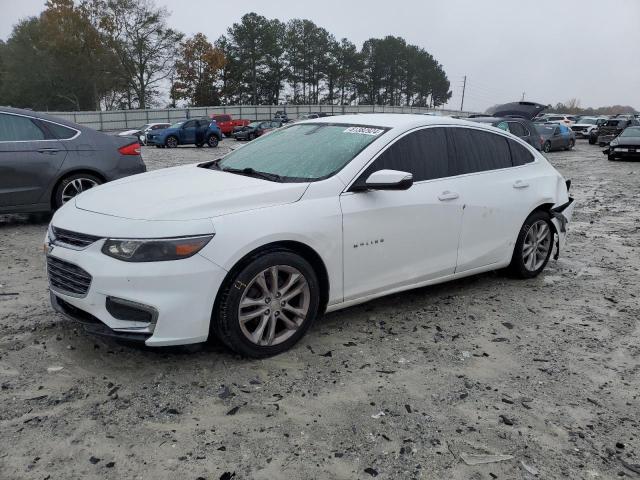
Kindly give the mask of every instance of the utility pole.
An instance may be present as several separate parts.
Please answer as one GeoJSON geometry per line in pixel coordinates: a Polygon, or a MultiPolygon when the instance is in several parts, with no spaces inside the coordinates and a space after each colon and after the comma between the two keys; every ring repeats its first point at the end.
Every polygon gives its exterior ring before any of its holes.
{"type": "Polygon", "coordinates": [[[463,81],[463,86],[461,104],[460,110],[461,112],[463,111],[464,99],[466,87],[466,81],[467,77],[465,74],[463,81]]]}
{"type": "Polygon", "coordinates": [[[525,97],[525,93],[527,93],[523,91],[522,94],[522,95],[521,101],[524,101],[525,97]]]}

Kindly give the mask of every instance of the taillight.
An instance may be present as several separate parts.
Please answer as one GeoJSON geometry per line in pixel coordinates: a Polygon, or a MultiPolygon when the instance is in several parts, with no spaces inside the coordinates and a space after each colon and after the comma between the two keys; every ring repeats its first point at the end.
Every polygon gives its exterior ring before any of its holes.
{"type": "Polygon", "coordinates": [[[121,147],[118,150],[121,155],[140,155],[141,151],[141,147],[139,143],[137,142],[121,147]]]}

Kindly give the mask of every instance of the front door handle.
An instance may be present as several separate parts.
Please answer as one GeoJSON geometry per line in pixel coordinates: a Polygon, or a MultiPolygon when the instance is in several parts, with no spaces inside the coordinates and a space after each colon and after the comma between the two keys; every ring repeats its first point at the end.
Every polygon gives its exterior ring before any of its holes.
{"type": "Polygon", "coordinates": [[[513,184],[513,188],[520,189],[528,188],[529,187],[529,183],[523,182],[522,180],[518,180],[513,184]]]}
{"type": "Polygon", "coordinates": [[[438,199],[441,201],[446,201],[458,199],[459,197],[458,193],[447,191],[445,191],[438,195],[438,199]]]}

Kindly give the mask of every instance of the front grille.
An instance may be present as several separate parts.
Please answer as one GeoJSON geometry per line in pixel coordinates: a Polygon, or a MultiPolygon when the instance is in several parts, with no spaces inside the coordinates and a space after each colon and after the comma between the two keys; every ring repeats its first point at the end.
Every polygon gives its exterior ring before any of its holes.
{"type": "Polygon", "coordinates": [[[90,274],[78,266],[55,257],[51,256],[47,256],[47,271],[51,287],[55,290],[75,296],[85,297],[91,284],[92,278],[90,274]]]}
{"type": "Polygon", "coordinates": [[[588,128],[586,127],[579,127],[573,126],[571,127],[574,132],[579,132],[584,131],[588,128]]]}
{"type": "Polygon", "coordinates": [[[101,237],[80,233],[53,227],[53,233],[55,237],[55,240],[61,243],[75,247],[81,248],[85,248],[101,238],[101,237]]]}

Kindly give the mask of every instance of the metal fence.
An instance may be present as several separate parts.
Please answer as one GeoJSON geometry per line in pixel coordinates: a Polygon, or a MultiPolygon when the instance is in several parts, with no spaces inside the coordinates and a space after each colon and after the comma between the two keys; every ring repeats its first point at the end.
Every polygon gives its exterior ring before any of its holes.
{"type": "Polygon", "coordinates": [[[232,106],[131,110],[95,111],[63,112],[47,112],[47,113],[99,130],[112,130],[136,128],[146,123],[159,122],[173,122],[184,118],[207,117],[213,114],[229,114],[235,117],[253,120],[271,119],[277,111],[286,111],[290,119],[296,119],[307,113],[323,112],[334,115],[358,113],[430,113],[438,115],[455,115],[465,117],[472,113],[453,110],[434,109],[414,107],[364,105],[351,106],[333,105],[271,105],[267,106],[240,105],[232,106]]]}

